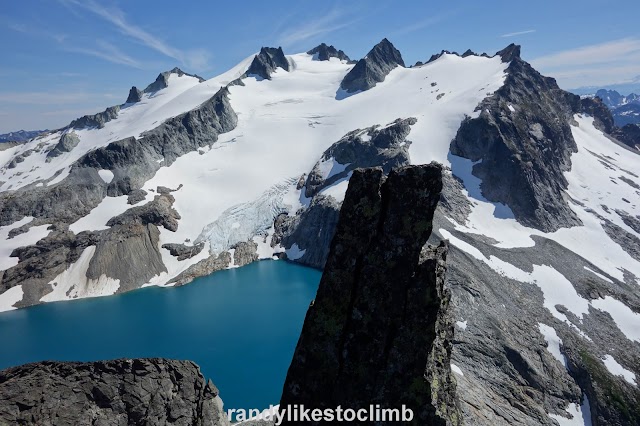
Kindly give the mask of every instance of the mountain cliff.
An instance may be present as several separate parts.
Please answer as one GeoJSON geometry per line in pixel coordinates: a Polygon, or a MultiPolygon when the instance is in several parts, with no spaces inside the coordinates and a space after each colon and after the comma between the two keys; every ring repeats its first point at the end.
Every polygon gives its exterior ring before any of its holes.
{"type": "Polygon", "coordinates": [[[400,166],[442,163],[442,189],[429,242],[433,247],[448,239],[446,289],[451,295],[450,309],[456,325],[451,354],[462,421],[491,425],[550,425],[569,420],[607,424],[632,424],[637,421],[640,330],[640,228],[638,154],[628,142],[634,135],[617,126],[605,105],[596,99],[582,99],[560,89],[554,80],[541,75],[521,58],[519,46],[512,45],[494,55],[443,52],[416,66],[405,67],[399,52],[386,38],[354,65],[329,48],[289,56],[280,48],[264,48],[222,75],[205,81],[183,72],[169,72],[157,92],[134,91],[131,101],[0,152],[0,309],[8,310],[51,301],[115,294],[148,285],[182,285],[198,276],[263,258],[282,257],[319,268],[325,267],[349,181],[359,167],[380,167],[385,174],[400,166]]]}

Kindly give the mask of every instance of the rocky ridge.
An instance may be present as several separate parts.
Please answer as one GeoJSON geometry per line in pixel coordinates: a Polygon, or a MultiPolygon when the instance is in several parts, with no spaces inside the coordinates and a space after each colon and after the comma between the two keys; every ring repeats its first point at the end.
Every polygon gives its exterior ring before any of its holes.
{"type": "Polygon", "coordinates": [[[0,371],[0,424],[82,426],[99,425],[128,426],[132,425],[225,426],[229,424],[216,388],[211,381],[205,381],[197,365],[191,362],[160,359],[122,359],[87,363],[67,362],[42,362],[15,367],[0,371]]]}
{"type": "Polygon", "coordinates": [[[336,49],[333,45],[329,46],[325,43],[321,43],[321,44],[310,50],[307,53],[311,55],[317,55],[317,59],[321,61],[328,61],[331,57],[336,58],[340,60],[349,62],[350,58],[341,50],[336,49]]]}
{"type": "Polygon", "coordinates": [[[360,59],[344,78],[340,84],[340,88],[348,93],[363,91],[370,89],[378,83],[383,81],[390,71],[399,66],[405,67],[405,65],[400,52],[385,38],[370,50],[364,58],[360,59]]]}

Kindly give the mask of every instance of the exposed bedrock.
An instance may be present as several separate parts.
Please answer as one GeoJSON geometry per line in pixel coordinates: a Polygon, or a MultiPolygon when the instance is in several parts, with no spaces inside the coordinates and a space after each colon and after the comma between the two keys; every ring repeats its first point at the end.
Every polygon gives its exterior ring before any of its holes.
{"type": "Polygon", "coordinates": [[[307,53],[311,55],[317,55],[316,59],[320,61],[327,61],[333,57],[345,61],[350,61],[349,57],[341,50],[336,49],[333,45],[329,46],[324,43],[321,44],[310,50],[307,53]]]}
{"type": "Polygon", "coordinates": [[[305,253],[295,261],[306,265],[318,268],[324,267],[339,214],[340,202],[332,196],[323,194],[323,190],[347,180],[356,168],[380,166],[387,175],[392,168],[404,166],[410,163],[408,151],[411,141],[407,140],[412,125],[416,123],[416,118],[398,119],[381,129],[377,126],[351,131],[327,149],[305,179],[301,179],[301,189],[307,198],[311,198],[308,206],[293,216],[283,215],[279,216],[275,223],[275,231],[272,244],[280,244],[286,248],[290,248],[295,244],[305,253]]]}
{"type": "Polygon", "coordinates": [[[108,108],[101,112],[93,115],[86,115],[77,119],[72,121],[68,126],[69,129],[98,128],[103,128],[106,123],[116,118],[117,118],[121,106],[117,105],[108,108]]]}
{"type": "Polygon", "coordinates": [[[99,426],[163,425],[188,426],[225,426],[229,424],[216,388],[210,380],[206,381],[198,367],[193,362],[162,359],[120,359],[118,360],[80,363],[76,362],[40,362],[7,369],[0,372],[0,424],[15,425],[99,426]]]}
{"type": "MultiPolygon", "coordinates": [[[[166,71],[159,74],[155,81],[146,87],[143,91],[143,93],[153,93],[168,87],[169,78],[171,74],[175,74],[180,77],[185,75],[191,77],[197,78],[201,82],[206,81],[198,75],[186,73],[179,68],[175,66],[172,70],[166,71]]],[[[130,94],[131,97],[131,91],[130,94]]]]}
{"type": "Polygon", "coordinates": [[[449,365],[450,345],[453,329],[448,313],[449,293],[443,288],[447,245],[422,249],[433,228],[431,222],[442,188],[442,167],[434,163],[425,166],[410,166],[392,170],[386,179],[381,168],[355,170],[350,180],[335,234],[316,298],[309,308],[297,347],[285,381],[281,405],[296,404],[320,408],[337,407],[368,408],[371,403],[393,408],[404,404],[414,410],[413,424],[428,425],[459,424],[454,384],[449,365]]]}
{"type": "Polygon", "coordinates": [[[51,161],[49,159],[53,157],[56,157],[64,153],[70,152],[74,148],[79,144],[80,140],[77,135],[73,132],[67,132],[61,136],[59,141],[52,150],[47,153],[47,161],[51,161]]]}
{"type": "MultiPolygon", "coordinates": [[[[160,225],[171,231],[177,230],[179,215],[170,207],[174,200],[168,189],[153,201],[133,208],[109,221],[107,230],[75,236],[67,230],[68,225],[87,215],[107,196],[131,195],[128,200],[133,203],[143,201],[145,192],[139,189],[159,168],[158,159],[163,159],[165,165],[170,165],[181,155],[216,142],[219,134],[232,130],[236,126],[237,118],[228,101],[228,90],[224,88],[198,108],[170,119],[158,127],[144,134],[144,139],[127,138],[92,151],[81,158],[72,166],[68,176],[54,185],[28,188],[0,193],[0,226],[11,224],[29,215],[35,218],[30,224],[53,224],[55,231],[33,246],[21,248],[13,254],[21,261],[0,276],[0,288],[7,289],[23,283],[24,296],[18,307],[36,304],[51,290],[49,282],[75,262],[86,247],[97,246],[86,275],[92,280],[104,276],[120,280],[119,292],[139,287],[166,269],[162,262],[158,244],[160,225]],[[111,170],[115,177],[107,184],[97,172],[102,169],[111,170]]],[[[217,263],[196,270],[221,269],[217,263]]],[[[185,256],[186,251],[177,256],[185,256]]]]}
{"type": "Polygon", "coordinates": [[[451,153],[477,162],[473,167],[473,174],[482,179],[481,188],[483,195],[491,201],[500,202],[508,205],[519,222],[545,231],[553,231],[561,227],[579,225],[580,221],[565,200],[564,191],[568,185],[563,173],[570,168],[570,155],[578,150],[569,125],[575,112],[568,98],[569,94],[559,89],[554,79],[542,76],[527,63],[519,58],[519,49],[506,49],[500,54],[504,61],[511,60],[504,85],[492,96],[485,99],[477,108],[480,112],[478,117],[464,121],[451,145],[451,153]]]}
{"type": "Polygon", "coordinates": [[[259,53],[254,58],[244,76],[252,76],[250,75],[258,76],[263,79],[271,80],[271,74],[279,67],[286,71],[290,71],[290,65],[281,47],[276,48],[268,47],[262,47],[259,53]]]}
{"type": "Polygon", "coordinates": [[[340,88],[349,93],[353,93],[359,91],[364,91],[372,88],[385,79],[389,72],[398,66],[404,67],[405,65],[400,52],[385,38],[375,46],[369,52],[364,58],[360,59],[344,78],[341,83],[340,88]]]}
{"type": "Polygon", "coordinates": [[[312,197],[323,189],[347,177],[354,169],[381,166],[387,175],[392,168],[409,165],[409,146],[411,142],[406,139],[410,132],[412,126],[418,121],[414,118],[398,119],[388,126],[381,129],[376,126],[350,132],[326,150],[307,177],[305,188],[305,196],[308,198],[312,197]]]}

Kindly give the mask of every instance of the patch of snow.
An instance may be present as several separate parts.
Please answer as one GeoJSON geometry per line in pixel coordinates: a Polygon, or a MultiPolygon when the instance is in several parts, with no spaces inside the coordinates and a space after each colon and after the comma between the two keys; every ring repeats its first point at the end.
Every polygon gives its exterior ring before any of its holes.
{"type": "Polygon", "coordinates": [[[464,375],[461,369],[456,365],[452,363],[451,364],[451,370],[452,372],[461,376],[465,376],[464,375]]]}
{"type": "Polygon", "coordinates": [[[79,259],[51,281],[49,283],[52,289],[52,291],[41,298],[40,301],[45,302],[50,302],[62,300],[70,300],[78,298],[95,297],[115,294],[120,286],[120,281],[103,275],[97,279],[89,279],[86,275],[91,260],[96,250],[96,246],[91,246],[84,249],[79,259]]]}
{"type": "Polygon", "coordinates": [[[328,159],[324,159],[318,163],[318,168],[321,173],[322,178],[326,180],[332,177],[337,174],[341,173],[348,167],[350,163],[346,164],[341,164],[336,161],[335,158],[332,157],[328,159]]]}
{"type": "Polygon", "coordinates": [[[13,305],[22,300],[24,293],[21,284],[16,286],[12,287],[0,295],[0,312],[3,312],[16,309],[13,305]]]}
{"type": "Polygon", "coordinates": [[[300,249],[296,242],[290,247],[292,248],[287,249],[286,252],[288,259],[292,260],[296,260],[301,258],[305,254],[306,250],[307,249],[300,249]]]}
{"type": "Polygon", "coordinates": [[[591,269],[586,266],[584,266],[584,269],[592,273],[603,280],[612,284],[614,282],[605,276],[591,269]]]}
{"type": "Polygon", "coordinates": [[[610,296],[607,296],[602,299],[596,299],[591,301],[592,306],[605,312],[609,313],[620,330],[630,340],[634,340],[640,343],[640,315],[631,310],[628,306],[610,296]]]}
{"type": "Polygon", "coordinates": [[[10,225],[0,227],[0,271],[8,269],[18,264],[18,257],[9,257],[14,249],[27,246],[32,245],[48,235],[50,231],[46,229],[51,225],[47,224],[30,227],[27,232],[17,235],[10,239],[8,237],[9,232],[13,229],[20,227],[31,222],[34,217],[24,217],[24,218],[10,225]]]}
{"type": "Polygon", "coordinates": [[[623,376],[624,380],[633,385],[637,387],[636,377],[634,373],[626,369],[615,360],[612,355],[606,354],[603,360],[604,364],[610,373],[617,376],[623,376]]]}
{"type": "Polygon", "coordinates": [[[331,196],[337,200],[341,204],[344,200],[348,186],[348,184],[352,174],[350,171],[347,176],[335,182],[331,185],[327,187],[322,189],[319,193],[324,195],[331,196]]]}
{"type": "Polygon", "coordinates": [[[567,413],[572,417],[570,418],[564,417],[559,415],[549,414],[550,417],[557,421],[560,426],[592,426],[590,406],[587,395],[583,395],[584,400],[582,405],[579,408],[576,403],[571,403],[566,409],[567,413]]]}
{"type": "Polygon", "coordinates": [[[560,347],[562,341],[557,334],[555,329],[545,324],[539,323],[539,329],[544,338],[547,343],[547,348],[550,353],[555,358],[568,370],[568,363],[565,355],[561,352],[560,347]]]}
{"type": "Polygon", "coordinates": [[[461,329],[464,330],[466,330],[467,326],[467,320],[463,321],[456,321],[456,325],[461,329]]]}
{"type": "Polygon", "coordinates": [[[99,175],[105,183],[109,184],[113,179],[114,177],[114,173],[110,170],[106,170],[102,169],[97,171],[99,175]]]}
{"type": "Polygon", "coordinates": [[[81,218],[69,226],[69,229],[73,232],[77,234],[83,231],[90,230],[94,230],[94,231],[107,229],[109,228],[106,224],[110,219],[123,213],[131,207],[127,202],[129,196],[124,195],[117,197],[105,197],[98,206],[91,210],[89,214],[81,218]]]}

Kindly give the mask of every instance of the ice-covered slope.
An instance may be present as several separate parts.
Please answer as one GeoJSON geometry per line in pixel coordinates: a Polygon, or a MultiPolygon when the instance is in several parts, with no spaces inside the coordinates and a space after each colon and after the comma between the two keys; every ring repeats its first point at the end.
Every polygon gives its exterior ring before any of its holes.
{"type": "MultiPolygon", "coordinates": [[[[215,144],[179,157],[170,167],[162,167],[143,187],[148,193],[145,200],[151,201],[156,187],[181,188],[172,194],[175,199],[174,207],[181,216],[177,230],[161,229],[161,244],[200,240],[207,241],[212,254],[217,254],[244,240],[249,233],[257,234],[267,230],[277,214],[286,211],[294,212],[299,204],[292,181],[308,171],[326,148],[350,130],[389,123],[398,118],[414,117],[418,120],[412,129],[410,153],[415,164],[434,160],[447,164],[448,145],[464,116],[473,114],[476,104],[503,84],[505,65],[499,58],[444,56],[425,66],[413,68],[396,68],[375,89],[342,99],[339,95],[339,83],[353,66],[335,58],[328,61],[314,60],[312,55],[304,53],[288,56],[293,65],[291,73],[279,69],[267,80],[245,77],[242,85],[229,86],[230,103],[238,118],[237,128],[223,135],[215,144]],[[265,218],[263,211],[257,225],[251,212],[244,212],[228,233],[210,232],[220,218],[230,209],[253,209],[252,203],[282,185],[288,186],[265,218]]],[[[196,107],[212,96],[222,86],[241,76],[253,57],[249,57],[225,74],[202,83],[194,77],[170,75],[168,88],[143,96],[142,101],[122,108],[117,117],[100,128],[74,130],[81,142],[71,151],[46,162],[47,149],[58,141],[60,131],[32,142],[11,154],[19,155],[40,146],[14,168],[3,168],[3,190],[15,190],[33,183],[56,177],[45,185],[54,185],[65,178],[74,162],[90,151],[129,136],[137,137],[171,117],[196,107]]],[[[108,220],[129,208],[126,196],[106,198],[86,216],[71,224],[70,229],[75,232],[105,229],[108,220]]],[[[166,249],[161,249],[167,271],[152,281],[162,285],[203,256],[176,262],[166,249]]]]}

